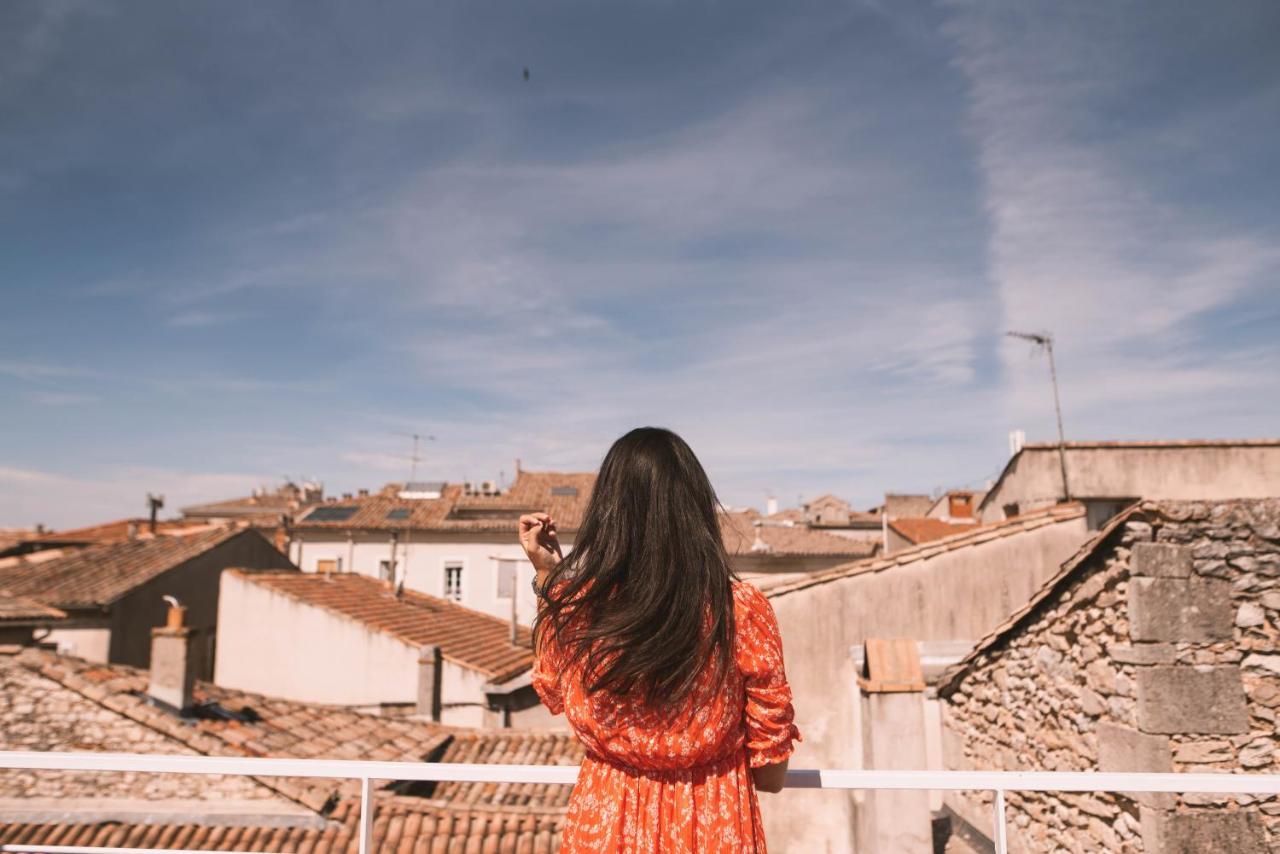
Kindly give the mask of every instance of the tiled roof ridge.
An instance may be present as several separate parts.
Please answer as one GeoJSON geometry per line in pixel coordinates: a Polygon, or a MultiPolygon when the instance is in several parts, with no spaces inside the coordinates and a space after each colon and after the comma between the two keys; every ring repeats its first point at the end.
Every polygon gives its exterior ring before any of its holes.
{"type": "Polygon", "coordinates": [[[1158,512],[1160,504],[1153,501],[1139,501],[1115,516],[1060,565],[1059,570],[1022,606],[986,635],[977,641],[969,652],[961,659],[946,669],[938,678],[937,689],[940,696],[947,696],[968,672],[981,654],[992,647],[1034,614],[1042,604],[1054,596],[1073,579],[1077,571],[1135,516],[1158,512]]]}
{"type": "MultiPolygon", "coordinates": [[[[317,607],[337,617],[413,645],[418,643],[395,627],[362,620],[356,616],[326,603],[309,599],[292,590],[269,584],[273,578],[286,578],[290,581],[323,585],[325,576],[317,573],[299,573],[295,571],[255,571],[236,568],[226,570],[253,583],[268,587],[274,592],[311,607],[317,607]]],[[[416,599],[437,609],[462,612],[470,619],[489,622],[507,631],[510,621],[407,587],[402,590],[402,598],[394,597],[389,583],[358,573],[336,573],[326,577],[344,579],[337,583],[350,583],[365,584],[387,594],[389,598],[408,607],[418,607],[405,601],[416,599]]],[[[483,673],[498,683],[530,669],[531,664],[499,670],[482,666],[446,651],[441,647],[441,655],[446,659],[483,673]]],[[[527,626],[519,626],[519,630],[529,631],[527,626]]]]}
{"type": "Polygon", "coordinates": [[[967,546],[976,545],[1001,537],[1081,517],[1085,514],[1084,505],[1075,502],[1067,504],[1058,504],[988,525],[974,525],[973,529],[904,549],[887,557],[875,557],[847,563],[799,580],[764,589],[766,597],[772,598],[855,575],[881,571],[967,546]]]}
{"type": "MultiPolygon", "coordinates": [[[[49,657],[38,650],[27,649],[17,656],[18,663],[35,673],[114,713],[119,714],[175,743],[207,756],[252,757],[253,753],[185,724],[178,718],[149,704],[145,699],[131,695],[114,694],[71,671],[61,674],[46,660],[38,662],[30,660],[38,655],[43,659],[49,657]]],[[[323,817],[330,797],[317,798],[317,790],[303,791],[286,778],[247,776],[261,785],[323,817]]],[[[140,670],[117,664],[112,668],[140,670]]]]}

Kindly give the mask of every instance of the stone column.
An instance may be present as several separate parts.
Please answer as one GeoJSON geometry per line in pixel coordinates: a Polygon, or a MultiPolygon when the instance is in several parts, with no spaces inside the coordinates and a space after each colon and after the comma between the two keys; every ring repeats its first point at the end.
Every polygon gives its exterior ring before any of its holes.
{"type": "MultiPolygon", "coordinates": [[[[1172,771],[1171,736],[1212,738],[1249,732],[1249,721],[1241,668],[1233,664],[1197,665],[1176,663],[1176,644],[1234,643],[1235,617],[1229,581],[1199,576],[1193,570],[1192,548],[1166,543],[1136,542],[1131,553],[1127,603],[1132,647],[1110,649],[1112,659],[1135,666],[1137,697],[1136,721],[1139,732],[1112,725],[1099,728],[1099,765],[1103,771],[1172,771]]],[[[1175,812],[1173,795],[1134,795],[1139,804],[1145,854],[1178,854],[1195,851],[1265,852],[1266,844],[1257,814],[1245,811],[1175,812]]]]}

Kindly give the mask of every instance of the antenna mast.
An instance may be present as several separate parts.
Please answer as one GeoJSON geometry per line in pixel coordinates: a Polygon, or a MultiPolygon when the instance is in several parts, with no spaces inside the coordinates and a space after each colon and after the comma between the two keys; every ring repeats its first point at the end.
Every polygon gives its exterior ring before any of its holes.
{"type": "Polygon", "coordinates": [[[1053,349],[1053,336],[1049,333],[1029,333],[1013,331],[1007,331],[1007,336],[1026,340],[1032,342],[1047,353],[1053,391],[1058,433],[1058,449],[1064,501],[1071,501],[1065,453],[1065,442],[1062,416],[1053,349]]]}

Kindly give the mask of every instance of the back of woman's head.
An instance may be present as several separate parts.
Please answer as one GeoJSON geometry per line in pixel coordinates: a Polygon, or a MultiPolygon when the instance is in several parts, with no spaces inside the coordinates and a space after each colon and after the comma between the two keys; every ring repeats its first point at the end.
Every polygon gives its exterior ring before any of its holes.
{"type": "Polygon", "coordinates": [[[720,532],[717,499],[703,468],[687,444],[670,430],[647,427],[633,430],[614,442],[604,459],[571,553],[559,564],[543,588],[546,601],[536,624],[537,635],[550,630],[570,661],[581,666],[587,689],[638,698],[649,707],[673,708],[686,698],[708,663],[721,678],[732,662],[733,622],[732,577],[720,532]]]}

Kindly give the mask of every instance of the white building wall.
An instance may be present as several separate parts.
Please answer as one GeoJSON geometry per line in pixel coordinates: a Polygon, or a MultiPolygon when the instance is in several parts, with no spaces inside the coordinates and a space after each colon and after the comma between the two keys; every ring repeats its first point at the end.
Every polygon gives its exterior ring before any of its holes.
{"type": "Polygon", "coordinates": [[[55,644],[59,652],[93,662],[106,663],[109,657],[110,639],[110,628],[71,628],[69,629],[54,629],[44,638],[45,642],[55,644]]]}
{"type": "MultiPolygon", "coordinates": [[[[214,681],[226,687],[308,702],[357,706],[417,702],[419,649],[347,618],[300,602],[231,573],[222,574],[218,621],[219,646],[214,681]]],[[[442,665],[442,721],[453,726],[482,726],[485,722],[485,675],[446,659],[442,665]]]]}
{"type": "MultiPolygon", "coordinates": [[[[514,532],[508,536],[487,534],[467,535],[416,534],[407,545],[402,538],[396,545],[396,558],[404,573],[406,588],[442,598],[445,592],[445,565],[455,561],[463,565],[462,605],[509,621],[511,614],[511,598],[498,596],[499,560],[515,560],[517,568],[516,592],[519,623],[530,626],[536,614],[536,602],[531,586],[534,575],[532,566],[525,557],[514,532]]],[[[304,572],[315,572],[321,561],[338,559],[343,572],[355,572],[375,578],[380,577],[380,562],[392,559],[390,534],[354,534],[349,540],[345,531],[300,531],[295,537],[290,556],[304,572]]]]}

